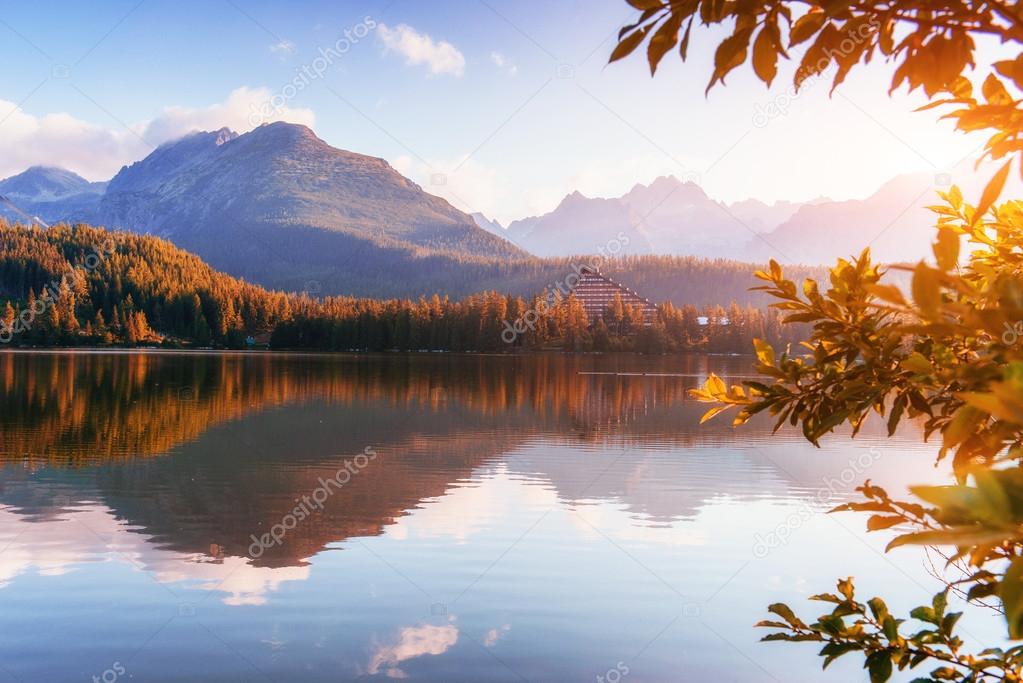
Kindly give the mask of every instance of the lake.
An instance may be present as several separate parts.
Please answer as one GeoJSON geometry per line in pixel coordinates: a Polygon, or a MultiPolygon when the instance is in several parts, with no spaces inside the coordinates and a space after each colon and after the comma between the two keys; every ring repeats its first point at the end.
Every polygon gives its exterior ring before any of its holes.
{"type": "MultiPolygon", "coordinates": [[[[863,598],[882,593],[900,611],[928,601],[939,585],[913,549],[882,553],[893,532],[864,533],[864,516],[822,512],[856,495],[853,488],[867,478],[900,494],[907,484],[945,480],[914,424],[887,440],[878,421],[855,440],[834,436],[816,450],[791,429],[773,435],[766,420],[734,430],[726,416],[699,426],[705,407],[686,396],[711,370],[735,382],[750,376],[750,358],[675,357],[217,354],[146,352],[0,353],[0,681],[330,681],[407,679],[411,681],[740,681],[867,680],[856,659],[840,660],[822,674],[814,645],[759,643],[758,621],[772,602],[787,601],[805,618],[822,612],[806,596],[833,589],[836,577],[855,576],[863,598]]],[[[999,616],[971,615],[962,623],[968,639],[993,640],[1002,628],[999,616]]]]}

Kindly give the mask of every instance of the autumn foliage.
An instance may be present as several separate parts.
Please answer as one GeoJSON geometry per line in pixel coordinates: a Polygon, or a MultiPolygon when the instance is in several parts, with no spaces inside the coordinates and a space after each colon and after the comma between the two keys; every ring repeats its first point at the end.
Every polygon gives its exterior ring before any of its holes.
{"type": "Polygon", "coordinates": [[[641,15],[621,31],[611,61],[623,58],[645,43],[651,72],[675,46],[685,61],[693,26],[723,25],[729,33],[717,46],[708,91],[747,61],[764,84],[772,84],[782,60],[799,58],[792,79],[797,88],[834,67],[833,90],[857,66],[878,58],[892,65],[891,89],[920,90],[962,131],[988,134],[981,159],[1002,160],[979,199],[968,203],[955,187],[937,203],[933,262],[911,266],[911,289],[904,294],[867,252],[838,261],[827,285],[789,280],[775,262],[758,276],[788,322],[812,326],[805,344],[779,352],[764,340],[756,342],[757,368],[765,379],[730,387],[713,375],[693,396],[714,405],[704,419],[737,408],[736,425],[760,413],[772,414],[777,425],[797,425],[814,444],[848,424],[855,435],[866,419],[885,419],[892,434],[903,419],[922,420],[927,436],[940,441],[936,456],[951,458],[955,479],[946,486],[913,487],[911,500],[901,500],[868,481],[860,488],[864,499],[838,509],[868,512],[867,530],[897,530],[890,546],[937,546],[948,557],[945,589],[904,617],[893,616],[883,599],[858,600],[851,578],[837,581],[837,592],[814,595],[830,610],[809,622],[803,621],[785,604],[770,605],[771,618],[757,625],[774,631],[764,639],[819,643],[824,666],[847,653],[860,653],[872,681],[887,681],[895,671],[927,666],[930,676],[916,680],[1019,681],[1023,676],[1023,646],[969,651],[955,631],[961,613],[948,610],[950,596],[1004,613],[1009,639],[1023,639],[1023,262],[1023,201],[998,202],[1009,174],[1023,151],[1023,51],[1023,10],[1018,3],[983,1],[913,2],[627,0],[641,15]],[[1015,58],[977,65],[977,40],[993,39],[1017,50],[1015,58]],[[964,240],[973,250],[962,254],[964,240]]]}

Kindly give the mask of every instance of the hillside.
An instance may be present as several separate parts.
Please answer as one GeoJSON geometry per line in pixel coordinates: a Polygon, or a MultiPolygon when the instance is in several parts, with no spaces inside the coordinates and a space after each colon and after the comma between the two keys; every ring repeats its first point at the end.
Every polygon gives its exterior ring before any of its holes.
{"type": "MultiPolygon", "coordinates": [[[[533,260],[506,265],[491,287],[481,286],[480,292],[455,301],[440,297],[386,300],[331,297],[320,299],[268,290],[215,270],[199,258],[158,237],[85,226],[30,227],[0,223],[0,342],[35,345],[61,344],[74,345],[157,343],[238,347],[249,337],[273,333],[283,346],[322,348],[506,350],[501,333],[527,311],[545,308],[543,329],[530,337],[537,345],[560,342],[574,328],[570,349],[590,334],[579,304],[569,296],[575,265],[567,260],[533,260]],[[546,308],[536,298],[543,290],[560,288],[565,296],[546,308]]],[[[777,320],[749,307],[752,302],[766,303],[749,292],[752,266],[733,262],[659,258],[631,259],[609,265],[606,272],[644,294],[663,289],[669,296],[657,297],[666,329],[676,329],[677,345],[701,344],[703,331],[693,325],[699,315],[735,320],[748,315],[747,336],[758,329],[778,331],[777,320]],[[729,291],[744,295],[743,304],[724,313],[729,291]]],[[[748,348],[746,337],[721,338],[728,350],[748,348]]],[[[617,329],[631,341],[628,322],[617,329]]]]}
{"type": "Polygon", "coordinates": [[[441,199],[428,194],[390,167],[384,160],[330,147],[304,126],[274,122],[239,136],[227,130],[194,134],[160,147],[146,158],[121,170],[111,181],[100,203],[97,220],[103,225],[164,236],[223,271],[273,287],[304,291],[312,280],[324,292],[387,295],[400,293],[398,287],[388,287],[388,280],[404,282],[400,291],[437,288],[448,269],[456,270],[459,259],[521,258],[525,255],[513,245],[478,228],[472,219],[441,199]]]}
{"type": "Polygon", "coordinates": [[[623,261],[605,265],[625,282],[655,300],[704,305],[735,300],[743,304],[761,301],[748,293],[747,265],[724,265],[735,273],[707,278],[705,259],[728,259],[759,264],[773,257],[783,262],[825,264],[857,252],[874,237],[874,252],[883,260],[911,260],[929,254],[930,213],[919,207],[934,190],[931,174],[894,179],[865,200],[764,203],[753,199],[727,204],[713,200],[696,184],[665,176],[616,198],[593,198],[572,192],[549,214],[512,222],[507,228],[481,214],[468,216],[401,175],[383,160],[331,147],[304,126],[276,122],[241,135],[226,129],[194,133],[160,146],[145,158],[121,169],[109,183],[94,183],[60,168],[34,167],[0,182],[0,217],[13,221],[82,222],[164,237],[222,272],[274,289],[320,295],[345,295],[381,298],[443,295],[460,298],[491,289],[524,296],[568,277],[574,264],[591,263],[591,258],[572,255],[604,251],[613,243],[623,261]]]}

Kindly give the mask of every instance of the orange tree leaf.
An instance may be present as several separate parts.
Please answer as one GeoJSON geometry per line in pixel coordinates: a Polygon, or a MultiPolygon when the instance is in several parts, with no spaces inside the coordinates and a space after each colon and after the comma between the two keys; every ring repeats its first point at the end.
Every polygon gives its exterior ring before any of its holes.
{"type": "Polygon", "coordinates": [[[1001,193],[1006,181],[1012,161],[1010,160],[1003,165],[987,184],[984,190],[980,201],[977,206],[970,225],[975,225],[990,208],[1001,193]]]}

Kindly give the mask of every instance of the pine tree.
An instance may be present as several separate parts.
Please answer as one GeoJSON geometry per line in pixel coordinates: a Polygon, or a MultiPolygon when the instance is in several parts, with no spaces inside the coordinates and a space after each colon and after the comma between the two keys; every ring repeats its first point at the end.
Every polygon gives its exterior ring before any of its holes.
{"type": "Polygon", "coordinates": [[[10,301],[5,302],[4,311],[0,323],[4,329],[9,331],[13,329],[14,321],[16,317],[16,312],[10,301]]]}

